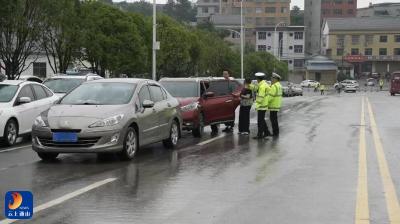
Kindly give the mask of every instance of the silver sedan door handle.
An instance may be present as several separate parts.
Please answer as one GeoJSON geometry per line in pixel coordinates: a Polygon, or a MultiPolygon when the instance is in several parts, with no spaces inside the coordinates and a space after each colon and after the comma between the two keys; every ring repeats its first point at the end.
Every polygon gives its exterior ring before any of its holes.
{"type": "Polygon", "coordinates": [[[225,103],[229,103],[233,101],[234,100],[229,100],[225,101],[225,103]]]}

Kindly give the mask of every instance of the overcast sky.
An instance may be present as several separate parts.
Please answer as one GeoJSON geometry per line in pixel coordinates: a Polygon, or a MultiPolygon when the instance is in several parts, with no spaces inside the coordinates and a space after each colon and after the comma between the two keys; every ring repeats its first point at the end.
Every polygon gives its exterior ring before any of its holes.
{"type": "MultiPolygon", "coordinates": [[[[369,5],[369,2],[376,3],[391,2],[395,2],[400,3],[400,0],[358,0],[358,8],[368,7],[367,6],[369,5]]],[[[294,7],[292,6],[296,5],[303,9],[304,5],[304,0],[291,0],[291,6],[294,7]]]]}

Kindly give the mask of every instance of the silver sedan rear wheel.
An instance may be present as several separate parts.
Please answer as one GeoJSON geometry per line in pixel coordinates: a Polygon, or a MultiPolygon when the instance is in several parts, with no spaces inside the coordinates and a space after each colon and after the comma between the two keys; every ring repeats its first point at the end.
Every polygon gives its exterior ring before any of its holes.
{"type": "Polygon", "coordinates": [[[6,145],[11,146],[15,144],[17,140],[18,136],[18,128],[17,123],[13,120],[9,120],[6,125],[5,127],[4,134],[4,140],[6,144],[6,145]]]}
{"type": "Polygon", "coordinates": [[[170,130],[170,135],[168,139],[163,140],[163,145],[167,148],[173,148],[178,144],[179,136],[179,127],[176,121],[174,120],[172,123],[170,130]]]}

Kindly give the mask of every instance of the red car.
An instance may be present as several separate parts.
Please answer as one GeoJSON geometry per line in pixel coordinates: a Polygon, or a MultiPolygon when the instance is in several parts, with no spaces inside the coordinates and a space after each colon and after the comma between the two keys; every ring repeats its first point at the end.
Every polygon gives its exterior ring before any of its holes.
{"type": "Polygon", "coordinates": [[[399,72],[395,72],[392,74],[391,81],[391,85],[390,92],[393,97],[396,94],[400,94],[400,70],[399,72]]]}
{"type": "Polygon", "coordinates": [[[233,123],[235,119],[235,111],[240,103],[240,93],[243,87],[239,81],[235,80],[227,80],[216,78],[164,78],[159,81],[167,90],[170,94],[179,100],[182,112],[183,120],[183,129],[192,131],[193,137],[201,137],[205,126],[210,125],[213,132],[218,132],[218,125],[222,123],[227,124],[233,123]]]}

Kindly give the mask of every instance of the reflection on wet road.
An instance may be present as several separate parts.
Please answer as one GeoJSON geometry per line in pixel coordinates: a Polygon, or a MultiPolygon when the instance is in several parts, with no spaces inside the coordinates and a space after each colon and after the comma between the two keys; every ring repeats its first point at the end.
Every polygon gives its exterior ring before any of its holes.
{"type": "MultiPolygon", "coordinates": [[[[356,218],[357,190],[359,175],[359,158],[361,99],[368,98],[375,115],[376,125],[393,183],[393,193],[400,194],[400,154],[399,150],[400,104],[399,97],[388,97],[386,93],[358,93],[339,96],[332,95],[322,97],[315,95],[285,99],[285,106],[280,115],[281,127],[281,136],[277,139],[257,141],[236,133],[220,134],[213,140],[211,135],[200,139],[193,139],[189,133],[185,134],[177,150],[165,150],[159,143],[143,148],[132,162],[122,162],[112,158],[106,161],[98,161],[95,155],[75,154],[62,156],[56,163],[41,163],[29,147],[0,152],[0,190],[2,194],[11,189],[25,189],[33,191],[37,211],[31,223],[230,223],[354,223],[356,218]]],[[[388,223],[397,217],[389,214],[384,193],[385,184],[382,180],[369,115],[366,113],[365,136],[365,147],[368,181],[364,183],[368,189],[370,223],[388,223]]],[[[252,115],[252,135],[256,132],[256,118],[252,115]]],[[[0,210],[4,211],[4,203],[0,203],[0,210]]],[[[0,214],[0,220],[4,220],[4,214],[0,214]]]]}

